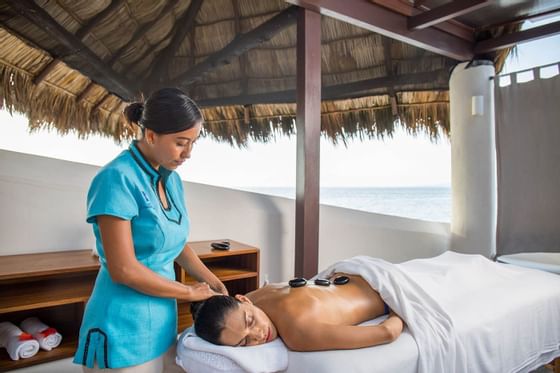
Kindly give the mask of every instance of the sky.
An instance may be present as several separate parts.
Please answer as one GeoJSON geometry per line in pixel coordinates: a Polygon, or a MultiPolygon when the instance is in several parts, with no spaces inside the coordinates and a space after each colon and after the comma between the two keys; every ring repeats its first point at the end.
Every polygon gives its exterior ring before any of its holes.
{"type": "MultiPolygon", "coordinates": [[[[449,140],[442,136],[435,144],[425,135],[410,136],[399,128],[392,137],[381,140],[349,140],[346,147],[341,143],[334,146],[330,140],[322,138],[320,146],[320,187],[404,187],[427,186],[450,186],[451,174],[451,153],[449,140]]],[[[249,142],[248,147],[240,149],[225,143],[219,143],[207,138],[201,138],[196,144],[190,159],[177,170],[183,179],[188,181],[233,188],[254,187],[296,187],[296,137],[279,136],[267,144],[249,142]]],[[[128,147],[128,143],[117,145],[110,139],[94,135],[85,140],[78,139],[73,133],[63,136],[45,130],[29,133],[27,127],[27,118],[14,112],[13,118],[7,111],[0,111],[0,149],[8,150],[102,166],[128,147]]],[[[517,56],[510,56],[502,73],[508,73],[560,61],[560,35],[518,45],[517,56]]],[[[538,26],[542,22],[526,22],[526,27],[538,26]]],[[[560,17],[554,17],[543,22],[558,21],[560,17]]]]}

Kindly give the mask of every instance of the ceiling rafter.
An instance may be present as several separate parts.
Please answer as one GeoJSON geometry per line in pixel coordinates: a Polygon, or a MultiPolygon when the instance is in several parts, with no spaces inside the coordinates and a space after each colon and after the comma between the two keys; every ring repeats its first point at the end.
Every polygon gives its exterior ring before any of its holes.
{"type": "Polygon", "coordinates": [[[45,65],[33,79],[32,81],[34,85],[37,85],[41,83],[55,68],[61,61],[57,58],[53,58],[47,65],[45,65]]]}
{"type": "Polygon", "coordinates": [[[324,15],[361,27],[380,34],[432,52],[440,54],[456,60],[470,60],[473,56],[472,43],[466,40],[433,27],[411,32],[406,25],[408,17],[373,3],[361,0],[286,0],[287,2],[313,10],[317,11],[324,15]]]}
{"type": "Polygon", "coordinates": [[[443,5],[413,16],[408,18],[408,28],[412,30],[418,30],[426,28],[446,21],[485,7],[491,4],[491,0],[455,0],[443,5]]]}
{"type": "Polygon", "coordinates": [[[173,36],[169,44],[157,55],[152,63],[153,68],[150,79],[150,85],[156,84],[160,81],[168,78],[163,75],[170,70],[169,69],[172,58],[175,54],[188,33],[194,26],[196,17],[201,7],[203,0],[192,0],[188,8],[176,23],[176,27],[173,33],[173,36]]]}
{"type": "Polygon", "coordinates": [[[209,56],[203,61],[184,73],[173,79],[174,84],[187,86],[202,78],[205,73],[222,65],[230,63],[230,59],[240,55],[262,43],[268,41],[279,32],[296,23],[298,7],[293,6],[284,10],[252,30],[240,35],[235,38],[221,50],[209,56]]]}
{"type": "Polygon", "coordinates": [[[166,4],[162,9],[158,15],[151,21],[139,26],[135,33],[133,34],[132,38],[115,53],[107,62],[108,65],[112,66],[121,55],[129,48],[133,45],[155,26],[156,23],[158,22],[170,12],[178,2],[178,0],[168,0],[166,4]]]}
{"type": "MultiPolygon", "coordinates": [[[[122,5],[123,0],[113,0],[107,7],[93,17],[84,25],[76,32],[75,36],[81,40],[98,24],[109,15],[113,13],[113,11],[122,5]]],[[[36,85],[40,84],[57,65],[61,62],[59,58],[55,58],[47,64],[38,74],[33,80],[33,83],[36,85]]]]}
{"type": "Polygon", "coordinates": [[[44,10],[32,0],[6,0],[9,5],[19,14],[31,21],[41,28],[53,38],[57,40],[66,51],[65,57],[60,59],[69,66],[81,72],[93,81],[97,81],[107,89],[118,96],[126,100],[132,99],[136,95],[136,90],[133,84],[110,68],[78,38],[63,27],[44,10]]]}
{"type": "MultiPolygon", "coordinates": [[[[414,16],[423,12],[431,10],[424,5],[425,1],[421,1],[414,5],[402,0],[369,0],[379,6],[387,8],[391,11],[407,17],[414,16]]],[[[435,25],[432,27],[434,28],[470,42],[474,42],[475,38],[474,34],[476,29],[454,19],[452,19],[435,25]]]]}
{"type": "Polygon", "coordinates": [[[509,20],[495,23],[487,25],[476,30],[478,32],[499,27],[505,26],[518,23],[523,21],[541,18],[542,17],[547,17],[555,14],[560,13],[560,8],[555,8],[547,11],[530,14],[522,15],[509,20]]]}
{"type": "Polygon", "coordinates": [[[76,32],[75,36],[80,39],[82,39],[96,26],[103,20],[121,6],[124,2],[124,0],[112,0],[110,4],[100,12],[93,17],[83,26],[76,32]]]}
{"type": "MultiPolygon", "coordinates": [[[[247,95],[248,91],[247,65],[247,55],[248,54],[244,53],[239,56],[240,60],[240,67],[242,78],[242,93],[247,95]]],[[[240,14],[239,0],[232,0],[232,2],[235,18],[235,24],[236,34],[238,35],[242,33],[241,27],[240,14]]]]}
{"type": "MultiPolygon", "coordinates": [[[[322,87],[321,98],[323,100],[345,99],[364,96],[358,93],[375,89],[385,88],[391,86],[396,87],[400,87],[417,84],[431,83],[442,81],[441,89],[448,89],[448,77],[449,73],[448,69],[440,69],[435,71],[387,77],[382,77],[329,86],[322,87]]],[[[296,90],[290,90],[273,92],[258,94],[197,100],[197,104],[204,107],[255,104],[295,103],[296,99],[296,90]]]]}
{"type": "MultiPolygon", "coordinates": [[[[391,47],[392,43],[389,38],[383,37],[383,51],[385,63],[386,72],[386,76],[390,78],[394,75],[394,67],[392,58],[392,54],[391,47]]],[[[390,99],[393,117],[398,115],[397,106],[397,99],[394,87],[394,85],[389,85],[387,88],[390,99]]]]}
{"type": "Polygon", "coordinates": [[[479,41],[474,47],[474,53],[478,55],[510,47],[520,43],[526,42],[558,34],[560,34],[560,21],[559,21],[537,27],[505,35],[491,39],[479,41]]]}

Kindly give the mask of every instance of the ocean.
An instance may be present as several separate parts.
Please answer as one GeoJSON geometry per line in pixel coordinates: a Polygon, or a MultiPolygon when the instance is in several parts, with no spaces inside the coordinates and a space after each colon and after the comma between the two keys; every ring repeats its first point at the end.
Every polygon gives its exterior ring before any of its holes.
{"type": "MultiPolygon", "coordinates": [[[[324,204],[377,213],[438,222],[450,222],[451,214],[451,189],[447,187],[392,187],[388,188],[368,187],[343,188],[339,187],[320,188],[320,203],[324,204]]],[[[246,187],[241,189],[259,193],[295,199],[295,188],[281,187],[246,187]]]]}

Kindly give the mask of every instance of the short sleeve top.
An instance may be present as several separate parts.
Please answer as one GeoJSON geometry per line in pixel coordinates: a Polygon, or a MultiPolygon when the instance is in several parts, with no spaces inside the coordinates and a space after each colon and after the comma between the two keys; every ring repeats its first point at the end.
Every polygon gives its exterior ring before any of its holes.
{"type": "Polygon", "coordinates": [[[96,360],[100,368],[121,368],[140,364],[160,356],[175,342],[177,323],[176,299],[156,297],[141,293],[124,285],[113,282],[106,265],[106,258],[97,220],[99,215],[109,215],[130,221],[132,238],[136,258],[143,264],[158,274],[170,280],[174,280],[174,260],[183,250],[189,231],[189,219],[185,205],[183,185],[178,174],[160,166],[157,170],[146,160],[134,141],[129,148],[100,170],[91,183],[87,199],[87,222],[92,224],[101,265],[92,295],[86,307],[80,331],[79,343],[74,362],[92,367],[96,360]],[[157,187],[159,180],[163,183],[168,203],[166,208],[160,199],[157,187]]]}

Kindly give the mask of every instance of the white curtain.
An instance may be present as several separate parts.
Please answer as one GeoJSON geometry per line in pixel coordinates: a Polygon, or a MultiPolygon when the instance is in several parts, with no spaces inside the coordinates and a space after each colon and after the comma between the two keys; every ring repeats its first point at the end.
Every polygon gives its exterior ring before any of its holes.
{"type": "Polygon", "coordinates": [[[511,85],[503,87],[499,87],[499,77],[496,78],[495,94],[496,110],[496,135],[498,182],[497,255],[525,252],[560,252],[560,75],[545,79],[539,78],[539,68],[533,71],[535,79],[524,83],[517,83],[513,74],[511,85]]]}

